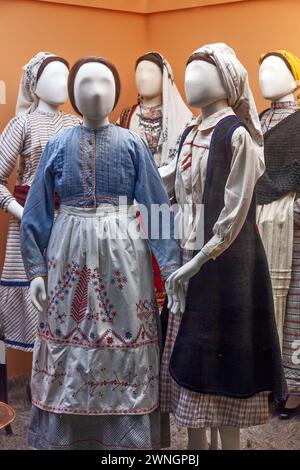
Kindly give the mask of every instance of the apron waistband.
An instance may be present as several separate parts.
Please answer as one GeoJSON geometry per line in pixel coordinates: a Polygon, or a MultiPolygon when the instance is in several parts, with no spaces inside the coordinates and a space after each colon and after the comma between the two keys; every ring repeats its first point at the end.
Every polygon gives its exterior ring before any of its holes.
{"type": "Polygon", "coordinates": [[[78,207],[63,205],[63,203],[60,207],[60,213],[67,214],[71,216],[88,217],[102,217],[106,216],[122,214],[136,217],[137,207],[130,205],[124,205],[114,206],[110,204],[95,207],[95,208],[78,207]]]}

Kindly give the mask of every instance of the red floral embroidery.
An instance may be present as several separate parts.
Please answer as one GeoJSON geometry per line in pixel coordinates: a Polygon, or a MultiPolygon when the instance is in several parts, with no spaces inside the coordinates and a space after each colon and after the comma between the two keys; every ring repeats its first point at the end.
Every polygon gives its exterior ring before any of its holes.
{"type": "Polygon", "coordinates": [[[52,384],[57,381],[59,386],[62,386],[64,378],[65,378],[66,374],[67,373],[62,370],[58,370],[62,368],[62,363],[58,362],[54,368],[54,366],[40,367],[39,363],[37,359],[34,364],[32,369],[33,377],[35,377],[39,375],[42,377],[42,380],[46,380],[48,384],[52,384]]]}
{"type": "Polygon", "coordinates": [[[50,269],[54,269],[56,266],[56,261],[53,255],[49,260],[48,258],[48,267],[49,271],[50,269]]]}
{"type": "Polygon", "coordinates": [[[148,301],[150,300],[146,299],[144,300],[140,300],[140,301],[136,306],[136,310],[137,316],[142,322],[144,319],[148,320],[156,313],[157,309],[157,305],[155,301],[155,300],[148,301]]]}
{"type": "Polygon", "coordinates": [[[111,280],[111,284],[114,285],[115,285],[120,289],[122,290],[125,286],[127,282],[127,278],[120,273],[120,271],[116,271],[114,274],[114,276],[111,280]]]}
{"type": "Polygon", "coordinates": [[[135,337],[127,338],[125,338],[115,331],[111,329],[105,330],[98,338],[94,333],[88,337],[78,326],[74,328],[64,336],[54,334],[51,330],[50,325],[47,323],[42,330],[38,332],[39,337],[51,343],[64,345],[69,344],[79,344],[83,346],[96,348],[106,346],[107,344],[107,337],[112,337],[113,339],[111,346],[116,349],[125,349],[136,348],[150,344],[154,344],[158,343],[157,330],[154,326],[149,325],[146,330],[146,325],[141,325],[135,337]]]}
{"type": "Polygon", "coordinates": [[[108,371],[103,367],[100,370],[102,376],[100,380],[96,379],[94,371],[92,369],[87,373],[82,367],[77,367],[77,371],[81,377],[82,383],[76,391],[71,395],[76,398],[80,392],[87,387],[91,397],[95,396],[96,390],[98,389],[97,396],[103,396],[106,388],[110,389],[112,393],[118,389],[122,391],[130,391],[135,398],[139,394],[145,395],[149,393],[149,389],[154,389],[158,381],[158,375],[153,373],[153,368],[150,366],[144,369],[145,375],[142,380],[138,380],[138,375],[130,372],[123,378],[119,377],[119,373],[115,371],[108,371]],[[109,372],[109,378],[106,378],[107,372],[109,372]],[[103,389],[103,392],[100,390],[103,389]]]}
{"type": "Polygon", "coordinates": [[[90,277],[90,269],[85,266],[82,269],[76,289],[74,298],[72,303],[71,310],[71,315],[74,320],[77,324],[81,323],[84,319],[86,315],[88,308],[88,285],[90,277]]]}
{"type": "Polygon", "coordinates": [[[112,345],[114,343],[114,339],[112,337],[108,337],[106,340],[108,345],[112,345]]]}

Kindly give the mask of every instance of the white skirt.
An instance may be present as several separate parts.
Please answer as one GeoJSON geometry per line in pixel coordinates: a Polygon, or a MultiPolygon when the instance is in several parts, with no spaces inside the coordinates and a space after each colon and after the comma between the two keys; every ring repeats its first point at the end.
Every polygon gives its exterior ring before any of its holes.
{"type": "Polygon", "coordinates": [[[160,348],[159,321],[154,291],[150,249],[146,240],[132,235],[138,232],[139,223],[133,210],[128,211],[128,207],[83,208],[62,206],[52,231],[47,252],[48,268],[48,306],[39,318],[38,334],[34,349],[32,379],[32,401],[35,406],[45,411],[78,415],[102,415],[147,414],[158,408],[160,348]]]}

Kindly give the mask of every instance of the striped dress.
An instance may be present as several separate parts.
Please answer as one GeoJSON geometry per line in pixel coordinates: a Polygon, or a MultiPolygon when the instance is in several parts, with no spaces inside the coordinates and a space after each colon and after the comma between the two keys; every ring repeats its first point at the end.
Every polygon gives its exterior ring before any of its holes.
{"type": "Polygon", "coordinates": [[[291,281],[287,298],[285,319],[283,333],[283,364],[288,387],[288,391],[290,395],[300,395],[300,199],[297,199],[294,204],[294,228],[292,270],[291,277],[291,281]]]}
{"type": "MultiPolygon", "coordinates": [[[[31,185],[42,153],[49,139],[60,132],[76,125],[80,122],[77,117],[60,111],[55,113],[36,110],[35,112],[15,117],[7,125],[0,138],[0,207],[6,211],[14,197],[8,189],[8,180],[17,163],[17,185],[31,185]]],[[[0,320],[4,325],[7,346],[13,348],[25,351],[32,351],[36,332],[37,317],[38,313],[30,301],[29,284],[25,274],[20,249],[20,223],[16,218],[10,217],[4,264],[0,282],[0,320]]]]}
{"type": "MultiPolygon", "coordinates": [[[[292,255],[291,278],[285,304],[285,312],[283,326],[283,347],[282,349],[284,369],[288,387],[288,391],[290,395],[300,395],[300,199],[298,194],[293,204],[293,234],[292,255]]],[[[287,101],[274,103],[271,108],[263,114],[261,122],[264,133],[271,128],[290,115],[299,110],[299,107],[296,102],[287,101]]]]}

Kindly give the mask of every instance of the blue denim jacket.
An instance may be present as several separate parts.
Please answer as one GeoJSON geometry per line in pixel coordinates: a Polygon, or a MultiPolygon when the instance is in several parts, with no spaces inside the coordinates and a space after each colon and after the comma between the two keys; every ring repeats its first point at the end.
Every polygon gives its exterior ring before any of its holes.
{"type": "Polygon", "coordinates": [[[164,279],[180,266],[180,250],[178,242],[174,238],[174,215],[169,205],[168,197],[152,156],[145,142],[133,132],[110,124],[94,130],[82,125],[77,126],[52,138],[48,143],[43,153],[32,185],[27,198],[21,225],[21,249],[26,273],[29,280],[47,274],[45,254],[48,244],[54,219],[54,193],[58,193],[60,204],[79,207],[95,207],[101,204],[120,204],[120,197],[127,197],[126,204],[132,204],[134,199],[148,209],[148,230],[150,246],[159,264],[164,279]],[[151,229],[151,204],[165,204],[171,220],[170,239],[164,239],[160,225],[153,239],[151,229]]]}

